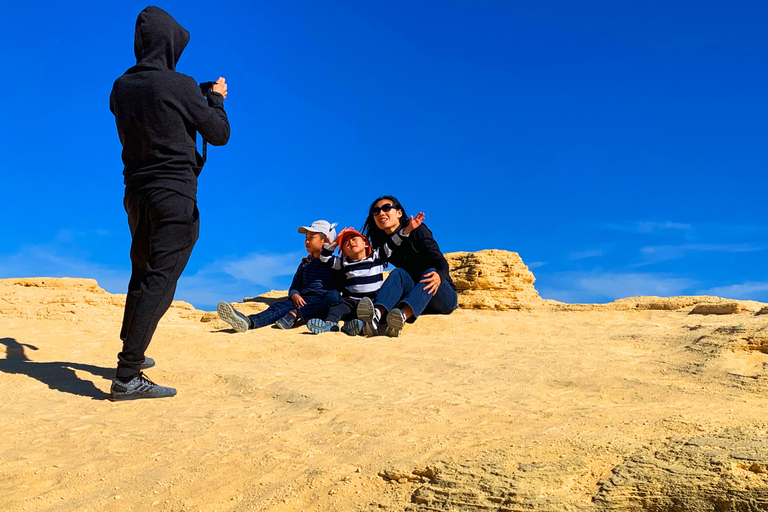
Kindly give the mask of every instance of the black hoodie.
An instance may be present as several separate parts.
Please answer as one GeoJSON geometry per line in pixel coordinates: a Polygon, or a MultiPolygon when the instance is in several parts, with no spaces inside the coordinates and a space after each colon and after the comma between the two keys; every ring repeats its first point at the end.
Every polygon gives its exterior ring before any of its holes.
{"type": "Polygon", "coordinates": [[[229,138],[230,130],[221,95],[211,92],[205,97],[194,79],[175,71],[175,67],[189,40],[189,33],[166,12],[156,7],[148,7],[139,14],[136,24],[134,48],[137,63],[114,82],[110,98],[110,109],[115,116],[119,137],[123,146],[124,180],[126,190],[136,191],[154,188],[171,189],[191,198],[196,199],[197,179],[202,167],[202,159],[196,150],[196,131],[212,145],[225,145],[229,138]]]}

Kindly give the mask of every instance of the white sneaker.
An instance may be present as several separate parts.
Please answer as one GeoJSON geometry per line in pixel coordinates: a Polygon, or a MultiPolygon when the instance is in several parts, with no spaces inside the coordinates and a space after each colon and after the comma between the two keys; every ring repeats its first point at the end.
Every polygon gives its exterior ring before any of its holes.
{"type": "Polygon", "coordinates": [[[357,307],[356,312],[358,319],[362,321],[363,323],[362,331],[363,335],[368,337],[378,335],[378,321],[381,314],[375,308],[372,300],[365,296],[359,303],[357,307]]]}
{"type": "Polygon", "coordinates": [[[393,308],[387,315],[387,324],[386,335],[390,337],[399,337],[406,322],[405,315],[401,310],[397,308],[393,308]]]}
{"type": "Polygon", "coordinates": [[[247,317],[243,314],[237,311],[227,302],[219,302],[217,306],[217,311],[219,318],[230,324],[236,332],[244,332],[248,330],[250,324],[247,317]]]}

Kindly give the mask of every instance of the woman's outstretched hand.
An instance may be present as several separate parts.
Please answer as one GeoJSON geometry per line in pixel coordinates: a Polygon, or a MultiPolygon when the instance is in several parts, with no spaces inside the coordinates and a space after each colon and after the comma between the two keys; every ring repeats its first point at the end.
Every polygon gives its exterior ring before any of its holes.
{"type": "Polygon", "coordinates": [[[441,283],[441,278],[439,274],[435,271],[429,273],[424,275],[423,279],[420,280],[420,283],[424,283],[426,285],[423,289],[431,295],[435,295],[441,283]]]}
{"type": "Polygon", "coordinates": [[[409,221],[407,225],[403,229],[403,234],[408,234],[412,231],[419,227],[423,222],[425,215],[422,211],[415,217],[411,216],[409,221]]]}

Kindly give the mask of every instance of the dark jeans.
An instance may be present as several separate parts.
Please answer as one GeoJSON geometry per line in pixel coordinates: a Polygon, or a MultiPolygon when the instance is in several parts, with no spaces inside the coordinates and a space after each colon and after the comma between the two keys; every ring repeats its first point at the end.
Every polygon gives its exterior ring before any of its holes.
{"type": "Polygon", "coordinates": [[[257,314],[248,316],[252,324],[251,329],[257,328],[272,324],[291,311],[297,309],[298,319],[305,320],[321,317],[327,313],[329,308],[341,302],[341,297],[339,292],[335,290],[330,290],[321,295],[307,296],[302,296],[307,304],[303,307],[296,309],[293,304],[290,300],[275,302],[266,310],[257,314]]]}
{"type": "MultiPolygon", "coordinates": [[[[398,268],[391,272],[378,292],[374,301],[374,305],[382,305],[388,313],[392,308],[408,304],[413,312],[413,317],[408,321],[413,321],[421,314],[449,314],[457,308],[458,302],[456,291],[446,281],[442,281],[435,295],[431,295],[424,290],[424,284],[414,281],[405,270],[398,268]]],[[[431,268],[422,272],[422,276],[436,270],[431,268]]]]}
{"type": "Polygon", "coordinates": [[[325,320],[331,322],[338,322],[342,320],[347,321],[356,318],[356,310],[359,300],[356,300],[349,297],[344,297],[341,302],[331,307],[329,310],[325,320]]]}
{"type": "Polygon", "coordinates": [[[120,336],[123,341],[122,351],[118,355],[117,377],[124,380],[139,374],[146,350],[161,318],[170,306],[173,299],[177,283],[188,261],[199,235],[199,214],[196,201],[170,190],[162,189],[152,189],[140,192],[126,192],[124,200],[132,241],[130,252],[132,272],[128,287],[122,327],[120,336]]]}

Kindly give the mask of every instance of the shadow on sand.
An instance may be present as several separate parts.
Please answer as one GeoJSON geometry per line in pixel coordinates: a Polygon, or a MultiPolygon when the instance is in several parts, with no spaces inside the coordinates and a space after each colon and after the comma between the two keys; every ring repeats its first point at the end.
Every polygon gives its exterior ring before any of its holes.
{"type": "Polygon", "coordinates": [[[36,362],[29,360],[25,353],[25,349],[38,350],[34,345],[20,343],[13,338],[0,338],[0,345],[6,345],[6,359],[0,359],[0,372],[11,374],[23,374],[38,380],[54,390],[99,400],[106,400],[109,395],[96,387],[93,382],[81,379],[76,376],[75,370],[82,370],[107,380],[114,378],[115,368],[105,368],[87,364],[63,362],[36,362]]]}
{"type": "Polygon", "coordinates": [[[280,297],[264,297],[260,296],[254,297],[245,297],[242,302],[244,303],[248,302],[261,303],[265,304],[269,306],[277,302],[289,301],[288,295],[280,297]]]}

